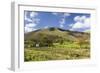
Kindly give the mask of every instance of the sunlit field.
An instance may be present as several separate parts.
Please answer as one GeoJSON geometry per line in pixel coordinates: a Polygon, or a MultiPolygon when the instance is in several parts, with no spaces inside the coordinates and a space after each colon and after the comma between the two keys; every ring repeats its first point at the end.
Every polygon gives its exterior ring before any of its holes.
{"type": "Polygon", "coordinates": [[[90,58],[90,48],[89,37],[89,33],[74,32],[72,31],[60,31],[62,30],[52,28],[52,29],[51,31],[51,27],[49,31],[48,29],[43,30],[45,29],[38,31],[34,32],[30,32],[32,33],[25,35],[28,37],[25,37],[25,45],[24,60],[27,61],[39,61],[54,60],[66,60],[81,59],[85,59],[90,58]]]}
{"type": "Polygon", "coordinates": [[[53,48],[51,47],[47,48],[43,47],[45,48],[25,48],[25,58],[24,56],[25,59],[23,60],[28,61],[40,61],[55,60],[66,60],[81,59],[86,59],[90,58],[90,49],[76,49],[72,48],[74,49],[68,48],[53,48]]]}

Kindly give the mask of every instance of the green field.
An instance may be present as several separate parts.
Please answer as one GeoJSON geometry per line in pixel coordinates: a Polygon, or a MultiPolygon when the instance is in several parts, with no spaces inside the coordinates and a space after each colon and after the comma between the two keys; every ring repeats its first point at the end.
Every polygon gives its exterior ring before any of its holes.
{"type": "Polygon", "coordinates": [[[39,61],[54,60],[65,60],[80,59],[85,59],[90,58],[90,50],[88,49],[75,49],[61,48],[53,48],[51,47],[47,48],[43,47],[45,48],[25,48],[25,58],[24,56],[25,59],[23,60],[28,61],[39,61]]]}
{"type": "Polygon", "coordinates": [[[25,36],[24,43],[24,61],[28,62],[29,61],[41,61],[56,60],[68,60],[81,59],[85,59],[90,58],[90,33],[80,32],[71,31],[59,29],[57,28],[51,28],[49,29],[44,29],[36,31],[31,32],[24,35],[25,36]]]}

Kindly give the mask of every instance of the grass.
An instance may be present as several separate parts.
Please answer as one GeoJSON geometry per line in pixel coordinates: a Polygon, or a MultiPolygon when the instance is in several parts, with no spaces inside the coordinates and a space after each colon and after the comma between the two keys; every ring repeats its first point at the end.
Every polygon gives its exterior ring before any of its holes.
{"type": "Polygon", "coordinates": [[[59,47],[61,48],[55,47],[40,47],[42,48],[38,47],[39,48],[34,47],[32,48],[25,48],[24,53],[24,60],[27,61],[40,61],[55,60],[68,60],[79,59],[83,59],[90,58],[90,49],[85,49],[83,48],[84,49],[79,48],[81,49],[69,48],[64,48],[66,47],[63,48],[59,47]]]}
{"type": "Polygon", "coordinates": [[[70,60],[81,59],[85,59],[90,58],[90,33],[77,32],[73,31],[63,31],[56,28],[57,29],[50,31],[52,30],[47,29],[43,29],[41,30],[35,31],[25,34],[24,41],[24,61],[28,62],[31,61],[41,61],[56,60],[70,60]],[[39,44],[38,48],[37,46],[36,48],[36,44],[39,44]]]}

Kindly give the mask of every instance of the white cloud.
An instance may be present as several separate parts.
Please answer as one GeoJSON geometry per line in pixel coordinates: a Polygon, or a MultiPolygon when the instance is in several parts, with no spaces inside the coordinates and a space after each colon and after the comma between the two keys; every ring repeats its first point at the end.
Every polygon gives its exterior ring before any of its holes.
{"type": "Polygon", "coordinates": [[[89,18],[85,16],[76,16],[74,19],[75,23],[70,25],[73,27],[69,30],[74,30],[86,28],[90,28],[90,18],[89,18]]]}
{"type": "Polygon", "coordinates": [[[33,22],[32,21],[31,19],[27,17],[27,13],[29,12],[25,12],[25,16],[24,19],[29,22],[33,22]]]}
{"type": "Polygon", "coordinates": [[[76,21],[76,22],[80,20],[80,16],[76,16],[75,18],[74,16],[74,21],[76,21]]]}
{"type": "Polygon", "coordinates": [[[38,29],[32,28],[24,27],[24,29],[25,33],[30,32],[37,30],[38,29]]]}
{"type": "Polygon", "coordinates": [[[26,27],[31,27],[29,28],[34,27],[38,24],[32,23],[28,23],[30,24],[26,24],[26,27]]]}
{"type": "Polygon", "coordinates": [[[75,22],[77,23],[73,24],[72,29],[78,29],[82,28],[82,27],[84,24],[80,22],[75,22]]]}
{"type": "Polygon", "coordinates": [[[36,23],[37,25],[40,21],[40,19],[35,16],[38,16],[38,13],[36,12],[31,12],[30,15],[32,22],[34,25],[36,23]]]}
{"type": "Polygon", "coordinates": [[[65,26],[61,24],[60,27],[63,28],[65,26]]]}
{"type": "Polygon", "coordinates": [[[46,26],[43,28],[46,29],[50,27],[46,26]]]}
{"type": "Polygon", "coordinates": [[[85,19],[84,23],[84,27],[90,27],[91,25],[90,26],[91,22],[90,24],[90,18],[86,18],[88,19],[85,19]]]}
{"type": "Polygon", "coordinates": [[[85,18],[86,19],[88,18],[85,16],[76,16],[74,19],[74,21],[79,22],[77,21],[81,22],[84,22],[85,18]]]}
{"type": "Polygon", "coordinates": [[[58,15],[58,13],[56,12],[52,12],[53,15],[58,15]]]}
{"type": "Polygon", "coordinates": [[[60,25],[66,24],[65,23],[65,18],[63,18],[59,21],[60,25]]]}
{"type": "Polygon", "coordinates": [[[33,28],[25,27],[24,28],[25,33],[33,31],[33,28]]]}
{"type": "Polygon", "coordinates": [[[25,21],[29,22],[31,23],[25,24],[24,31],[25,29],[25,33],[28,32],[30,32],[36,30],[34,27],[38,26],[37,25],[40,21],[40,19],[36,17],[36,16],[39,14],[35,12],[31,12],[29,15],[30,17],[27,16],[28,12],[25,12],[25,21]]]}
{"type": "Polygon", "coordinates": [[[64,27],[65,22],[65,18],[62,18],[59,22],[59,24],[61,28],[64,27]]]}
{"type": "Polygon", "coordinates": [[[66,17],[70,16],[72,14],[68,13],[64,13],[62,16],[61,20],[59,22],[60,27],[63,28],[66,20],[66,17]]]}
{"type": "Polygon", "coordinates": [[[30,32],[35,30],[37,30],[33,28],[38,24],[32,23],[28,23],[30,24],[26,24],[24,28],[25,32],[26,34],[26,32],[30,32]]]}
{"type": "Polygon", "coordinates": [[[29,17],[27,16],[28,12],[25,12],[25,20],[29,22],[35,23],[39,23],[40,19],[39,18],[35,18],[38,14],[39,13],[33,12],[31,12],[29,16],[31,17],[29,17]]]}
{"type": "Polygon", "coordinates": [[[32,23],[37,23],[37,25],[40,21],[40,19],[38,18],[32,18],[32,23]]]}
{"type": "MultiPolygon", "coordinates": [[[[70,16],[71,14],[70,13],[66,13],[64,12],[61,16],[64,18],[70,16]]],[[[60,13],[55,12],[52,12],[53,15],[58,15],[60,13]]]]}
{"type": "Polygon", "coordinates": [[[68,13],[64,13],[64,15],[62,16],[67,17],[71,15],[72,14],[68,13]]]}
{"type": "Polygon", "coordinates": [[[36,12],[31,12],[30,15],[30,17],[34,17],[38,15],[38,13],[36,12]]]}

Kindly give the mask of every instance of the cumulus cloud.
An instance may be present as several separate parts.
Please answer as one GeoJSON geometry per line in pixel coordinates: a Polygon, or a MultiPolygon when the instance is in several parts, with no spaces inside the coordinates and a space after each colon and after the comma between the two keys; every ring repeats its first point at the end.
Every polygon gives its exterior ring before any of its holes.
{"type": "Polygon", "coordinates": [[[40,19],[38,17],[37,19],[38,13],[34,12],[30,12],[28,17],[28,12],[25,12],[25,21],[27,22],[31,22],[27,24],[26,23],[24,28],[25,32],[25,33],[30,32],[36,30],[34,27],[38,26],[37,25],[40,21],[40,19]]]}
{"type": "Polygon", "coordinates": [[[24,15],[25,15],[24,19],[27,21],[32,22],[38,22],[40,20],[36,18],[38,15],[38,13],[36,12],[30,12],[30,13],[26,11],[24,15]]]}
{"type": "Polygon", "coordinates": [[[31,12],[30,15],[30,17],[34,17],[38,15],[38,13],[36,12],[31,12]]]}
{"type": "Polygon", "coordinates": [[[61,20],[59,22],[60,27],[63,28],[66,20],[66,17],[70,16],[72,14],[68,13],[63,13],[61,20]]]}
{"type": "Polygon", "coordinates": [[[66,24],[65,23],[65,18],[63,18],[59,21],[60,25],[66,24]]]}
{"type": "Polygon", "coordinates": [[[64,27],[65,22],[65,18],[62,18],[59,22],[61,28],[64,27]]]}
{"type": "Polygon", "coordinates": [[[85,18],[86,19],[88,18],[85,16],[77,16],[74,18],[74,21],[78,22],[76,21],[83,22],[84,22],[85,18]]]}
{"type": "MultiPolygon", "coordinates": [[[[90,18],[89,18],[85,16],[78,16],[74,17],[74,19],[75,23],[70,25],[73,27],[69,30],[74,30],[83,29],[88,28],[89,30],[90,26],[90,18]]],[[[86,30],[87,30],[88,29],[86,29],[86,30]]]]}
{"type": "Polygon", "coordinates": [[[36,29],[33,28],[38,24],[32,23],[28,23],[30,24],[26,24],[24,28],[26,33],[29,32],[36,30],[36,29]]]}
{"type": "Polygon", "coordinates": [[[24,27],[24,31],[25,33],[33,31],[33,29],[32,28],[24,27]]]}
{"type": "Polygon", "coordinates": [[[25,21],[32,22],[32,20],[31,19],[27,17],[28,13],[29,12],[25,12],[24,17],[25,21]]]}

